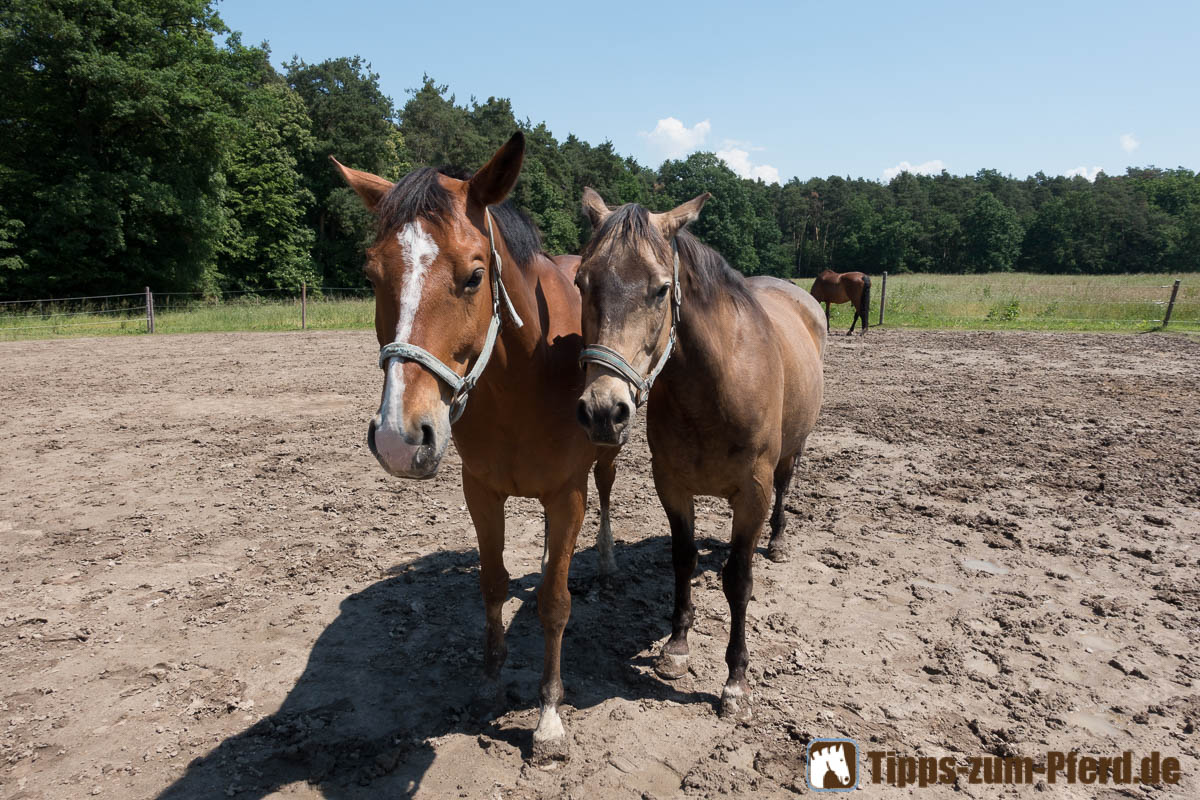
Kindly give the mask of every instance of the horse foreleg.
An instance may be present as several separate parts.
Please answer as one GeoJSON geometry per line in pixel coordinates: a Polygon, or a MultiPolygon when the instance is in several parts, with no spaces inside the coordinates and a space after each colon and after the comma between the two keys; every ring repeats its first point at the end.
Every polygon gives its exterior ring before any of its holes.
{"type": "MultiPolygon", "coordinates": [[[[674,574],[674,608],[672,620],[672,632],[654,666],[657,674],[668,679],[676,679],[687,673],[689,650],[687,636],[693,623],[694,611],[691,594],[691,580],[697,565],[697,549],[694,542],[694,504],[692,495],[675,495],[660,488],[659,494],[670,525],[674,574]]],[[[656,479],[656,487],[661,484],[656,479]]]]}
{"type": "Polygon", "coordinates": [[[731,500],[733,511],[733,529],[730,553],[722,572],[722,586],[730,608],[730,634],[726,654],[729,675],[722,692],[720,711],[722,717],[748,721],[751,717],[751,690],[745,674],[748,666],[748,652],[745,639],[745,621],[747,607],[753,590],[752,559],[769,505],[771,479],[769,468],[766,474],[759,476],[748,486],[737,493],[731,500]]]}
{"type": "Polygon", "coordinates": [[[827,334],[830,330],[830,304],[827,300],[824,305],[825,305],[825,311],[827,326],[827,334]]]}
{"type": "Polygon", "coordinates": [[[617,567],[614,555],[614,545],[609,514],[611,489],[615,479],[616,471],[615,466],[616,452],[615,448],[605,448],[601,452],[593,471],[599,496],[600,508],[600,521],[597,539],[597,549],[599,557],[599,573],[602,579],[616,575],[617,567]]]}
{"type": "Polygon", "coordinates": [[[785,534],[786,520],[784,509],[785,496],[792,480],[796,465],[800,457],[798,452],[796,455],[786,457],[777,465],[774,475],[774,485],[775,497],[773,511],[770,518],[770,529],[771,533],[767,551],[767,557],[778,564],[788,561],[790,556],[785,534]]]}
{"type": "Polygon", "coordinates": [[[562,637],[570,614],[571,599],[567,583],[568,572],[577,537],[583,520],[586,503],[586,474],[581,485],[572,486],[554,495],[542,498],[547,521],[549,555],[538,594],[538,611],[544,634],[544,664],[540,692],[541,706],[538,724],[533,735],[533,752],[535,759],[542,761],[550,759],[566,760],[568,752],[568,741],[557,707],[563,695],[560,667],[562,637]]]}
{"type": "Polygon", "coordinates": [[[509,575],[504,566],[503,553],[505,527],[504,512],[505,497],[481,483],[464,470],[462,475],[464,496],[476,531],[480,561],[480,581],[485,608],[484,683],[480,690],[481,700],[498,700],[500,693],[499,674],[507,655],[502,614],[503,604],[507,598],[509,575]]]}

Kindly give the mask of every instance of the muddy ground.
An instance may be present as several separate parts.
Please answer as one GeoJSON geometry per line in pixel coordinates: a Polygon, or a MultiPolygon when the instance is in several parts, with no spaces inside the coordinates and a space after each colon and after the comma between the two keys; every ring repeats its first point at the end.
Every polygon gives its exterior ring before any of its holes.
{"type": "Polygon", "coordinates": [[[787,797],[804,793],[804,750],[812,736],[850,736],[869,749],[913,755],[1030,755],[1071,748],[1090,755],[1157,752],[1182,759],[1183,782],[1175,788],[1064,786],[1005,788],[969,783],[919,790],[867,785],[867,796],[968,796],[1144,797],[1200,797],[1200,464],[1200,342],[1185,337],[873,331],[864,339],[834,337],[827,358],[827,404],[786,503],[798,550],[787,565],[756,558],[749,638],[757,717],[748,727],[717,719],[728,613],[718,580],[730,520],[722,502],[701,502],[692,673],[671,684],[654,676],[650,659],[669,632],[671,579],[666,521],[654,496],[642,430],[620,458],[613,519],[622,579],[609,586],[597,581],[594,496],[572,573],[574,610],[563,648],[571,761],[545,769],[528,764],[542,640],[534,606],[543,526],[534,501],[510,500],[507,559],[511,581],[507,713],[483,722],[468,707],[480,667],[482,622],[474,542],[452,451],[435,481],[405,484],[382,474],[363,443],[380,381],[371,332],[169,336],[0,344],[0,796],[7,798],[535,798],[787,797]]]}

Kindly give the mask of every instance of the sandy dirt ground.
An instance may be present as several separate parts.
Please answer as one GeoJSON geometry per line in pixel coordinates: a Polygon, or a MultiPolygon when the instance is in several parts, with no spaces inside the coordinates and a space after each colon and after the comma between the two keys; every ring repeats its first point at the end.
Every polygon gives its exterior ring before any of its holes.
{"type": "Polygon", "coordinates": [[[1184,774],[1178,787],[982,786],[968,780],[923,790],[862,783],[867,796],[1200,797],[1200,390],[1200,342],[1183,337],[872,331],[865,339],[833,337],[827,359],[827,403],[786,505],[797,548],[790,564],[757,558],[748,632],[756,718],[747,726],[717,718],[729,613],[718,583],[731,521],[723,502],[700,502],[691,674],[670,684],[654,676],[650,661],[669,632],[671,584],[668,527],[654,494],[642,427],[620,458],[613,517],[621,579],[604,585],[597,578],[595,495],[572,569],[573,614],[563,645],[570,761],[545,768],[528,763],[543,645],[535,608],[542,532],[540,509],[532,500],[509,501],[507,564],[512,575],[506,710],[489,720],[470,705],[480,668],[483,621],[474,539],[452,450],[436,480],[412,484],[386,477],[363,440],[380,388],[371,332],[170,336],[0,344],[0,796],[7,798],[568,798],[786,797],[805,793],[805,747],[813,737],[850,736],[869,749],[925,756],[1027,755],[1042,764],[1047,750],[1177,756],[1184,774]]]}

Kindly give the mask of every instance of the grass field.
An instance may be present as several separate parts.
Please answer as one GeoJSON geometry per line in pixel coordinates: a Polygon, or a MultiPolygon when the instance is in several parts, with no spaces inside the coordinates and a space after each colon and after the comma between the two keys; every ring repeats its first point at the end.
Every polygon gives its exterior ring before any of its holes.
{"type": "MultiPolygon", "coordinates": [[[[1175,275],[1057,276],[1023,273],[1002,273],[982,275],[892,274],[887,281],[885,321],[886,327],[1137,332],[1158,329],[1175,275]]],[[[156,295],[156,334],[234,331],[285,331],[300,329],[301,311],[299,298],[246,297],[214,303],[156,295]]],[[[144,334],[147,330],[144,306],[129,307],[54,303],[38,305],[0,305],[0,340],[86,336],[144,334]]],[[[309,299],[307,315],[309,329],[371,329],[375,303],[367,290],[309,299]]],[[[1169,327],[1170,331],[1200,332],[1200,276],[1184,276],[1169,327]]],[[[834,330],[847,330],[853,317],[849,305],[832,306],[831,323],[834,330]]],[[[883,286],[882,275],[873,276],[871,324],[876,325],[883,286]]],[[[795,282],[807,289],[812,279],[799,279],[795,282]]]]}
{"type": "MultiPolygon", "coordinates": [[[[244,298],[223,302],[180,302],[168,296],[156,297],[155,334],[239,331],[278,331],[299,330],[301,326],[301,304],[299,298],[244,298]]],[[[0,307],[0,340],[78,336],[145,334],[147,330],[146,311],[142,305],[125,311],[52,304],[27,310],[21,314],[5,313],[0,307]]],[[[357,297],[340,296],[328,299],[309,297],[307,307],[307,326],[311,329],[368,329],[373,326],[374,300],[368,291],[357,297]]]]}
{"type": "MultiPolygon", "coordinates": [[[[894,327],[1019,330],[1146,331],[1160,327],[1174,275],[1061,276],[1026,273],[997,273],[981,275],[900,274],[887,276],[885,326],[894,327]]],[[[1183,277],[1169,330],[1200,331],[1200,278],[1183,277]]],[[[831,307],[831,327],[846,330],[852,321],[852,310],[848,304],[831,307]]],[[[882,275],[873,276],[870,323],[877,324],[883,285],[882,275]]],[[[807,289],[811,286],[812,279],[799,279],[795,282],[807,289]]]]}

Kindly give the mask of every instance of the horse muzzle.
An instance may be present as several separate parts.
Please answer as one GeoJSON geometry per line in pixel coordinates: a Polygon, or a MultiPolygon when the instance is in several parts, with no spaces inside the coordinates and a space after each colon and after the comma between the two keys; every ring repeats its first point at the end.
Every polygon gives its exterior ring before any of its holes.
{"type": "Polygon", "coordinates": [[[591,443],[604,446],[621,446],[627,442],[634,409],[634,405],[623,382],[612,380],[620,388],[603,390],[596,386],[609,381],[596,381],[583,395],[576,406],[577,422],[586,430],[591,443]]]}
{"type": "Polygon", "coordinates": [[[436,474],[450,438],[448,432],[439,434],[438,427],[430,420],[421,420],[406,431],[384,423],[381,416],[376,416],[370,423],[367,436],[368,446],[386,472],[393,476],[412,479],[428,479],[436,474]]]}

